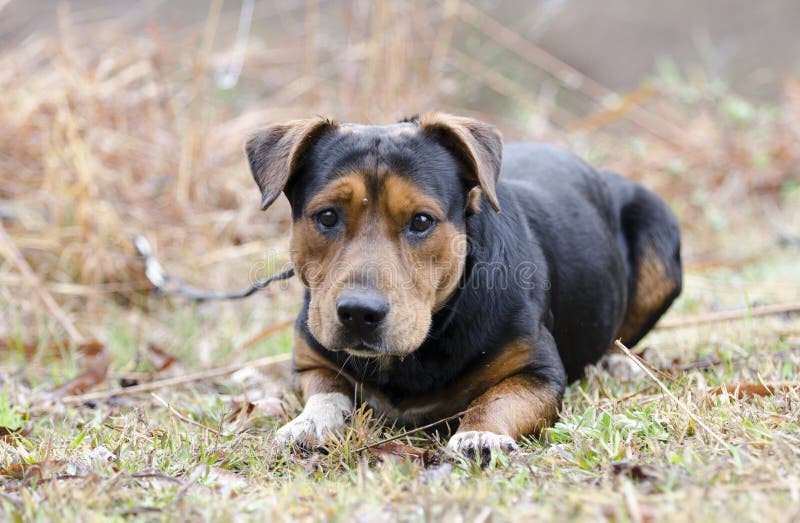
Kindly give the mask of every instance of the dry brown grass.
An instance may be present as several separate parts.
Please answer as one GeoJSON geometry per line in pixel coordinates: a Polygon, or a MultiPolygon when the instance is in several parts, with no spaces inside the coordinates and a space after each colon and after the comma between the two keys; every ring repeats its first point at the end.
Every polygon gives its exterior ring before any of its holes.
{"type": "MultiPolygon", "coordinates": [[[[0,216],[11,243],[83,337],[101,339],[113,356],[109,380],[153,378],[145,346],[153,341],[177,356],[179,363],[163,373],[179,373],[288,351],[290,339],[283,334],[243,351],[234,350],[265,326],[292,317],[301,297],[296,282],[240,304],[193,305],[151,297],[129,239],[131,233],[148,235],[172,270],[201,287],[238,288],[285,260],[289,216],[285,203],[259,214],[258,196],[242,158],[241,143],[247,131],[264,123],[315,114],[378,124],[434,107],[495,122],[512,139],[541,139],[564,144],[600,165],[637,179],[665,195],[679,215],[686,237],[687,291],[673,313],[678,316],[751,304],[798,300],[800,284],[796,262],[799,224],[800,84],[787,78],[784,99],[766,105],[745,101],[716,83],[690,82],[665,69],[637,91],[619,97],[555,60],[529,42],[465,4],[423,5],[409,11],[387,2],[370,9],[345,8],[332,23],[327,8],[310,1],[308,8],[276,12],[273,42],[249,42],[243,75],[233,90],[216,88],[213,73],[232,59],[213,36],[231,20],[209,16],[204,26],[176,35],[152,26],[136,35],[109,21],[90,27],[73,25],[65,12],[57,35],[33,36],[0,55],[0,216]],[[520,67],[549,72],[562,96],[555,101],[541,94],[520,67]]],[[[65,339],[65,330],[6,250],[0,252],[0,337],[11,340],[12,350],[0,347],[0,385],[9,399],[0,403],[0,416],[35,422],[28,436],[0,441],[0,468],[11,463],[52,463],[43,480],[1,478],[3,514],[24,519],[71,518],[199,518],[418,519],[555,518],[634,520],[793,519],[799,506],[798,390],[744,400],[708,394],[709,389],[723,384],[797,382],[800,373],[798,321],[774,318],[659,332],[646,340],[648,362],[661,367],[687,365],[699,358],[716,358],[719,363],[665,377],[669,389],[729,443],[734,452],[698,431],[690,417],[643,375],[626,381],[600,370],[570,388],[560,424],[509,462],[482,472],[461,462],[448,469],[376,463],[376,457],[354,449],[388,434],[366,411],[357,415],[349,440],[326,456],[292,458],[270,448],[271,431],[285,417],[275,404],[286,384],[286,371],[241,373],[157,394],[79,407],[64,407],[47,400],[47,391],[78,373],[84,361],[77,351],[52,352],[49,341],[65,339]],[[91,450],[104,445],[118,457],[111,463],[85,463],[91,450]],[[241,393],[265,403],[239,420],[241,393]],[[22,343],[34,344],[30,351],[12,349],[22,343]]],[[[416,435],[410,443],[437,449],[430,437],[416,435]]],[[[291,411],[298,407],[290,395],[282,404],[291,411]]]]}

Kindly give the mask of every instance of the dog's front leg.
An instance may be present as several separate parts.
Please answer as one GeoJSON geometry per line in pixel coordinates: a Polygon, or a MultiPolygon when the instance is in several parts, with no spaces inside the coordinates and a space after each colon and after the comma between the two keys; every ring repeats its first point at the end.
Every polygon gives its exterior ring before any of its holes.
{"type": "Polygon", "coordinates": [[[474,458],[480,456],[483,461],[487,461],[493,451],[511,451],[517,449],[516,441],[520,436],[536,433],[549,426],[555,420],[560,403],[563,389],[559,384],[550,384],[532,374],[522,372],[506,378],[485,392],[471,403],[461,422],[458,430],[448,443],[448,448],[474,458]]]}
{"type": "Polygon", "coordinates": [[[311,449],[325,445],[340,435],[345,426],[346,420],[353,410],[352,387],[344,378],[327,368],[313,368],[295,372],[295,377],[297,386],[305,405],[301,414],[280,428],[276,434],[276,441],[282,445],[311,449]]]}

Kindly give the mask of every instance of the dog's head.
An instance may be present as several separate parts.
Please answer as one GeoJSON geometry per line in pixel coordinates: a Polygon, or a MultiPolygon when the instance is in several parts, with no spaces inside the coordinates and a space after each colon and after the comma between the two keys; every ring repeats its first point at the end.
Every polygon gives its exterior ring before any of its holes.
{"type": "Polygon", "coordinates": [[[427,336],[433,313],[443,306],[456,289],[464,268],[467,249],[465,218],[478,210],[482,198],[499,212],[495,188],[501,164],[502,140],[496,128],[476,120],[435,113],[384,127],[341,124],[322,118],[294,121],[269,127],[250,137],[245,150],[266,209],[283,191],[291,203],[293,218],[291,257],[297,275],[309,290],[308,330],[328,350],[343,350],[360,357],[405,356],[418,348],[427,336]]]}

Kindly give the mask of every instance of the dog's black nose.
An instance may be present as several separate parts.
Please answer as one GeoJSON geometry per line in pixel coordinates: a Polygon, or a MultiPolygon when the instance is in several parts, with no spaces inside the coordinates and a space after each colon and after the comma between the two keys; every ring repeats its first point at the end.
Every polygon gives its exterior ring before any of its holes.
{"type": "Polygon", "coordinates": [[[355,290],[342,292],[337,301],[337,314],[340,321],[352,335],[361,337],[372,333],[384,320],[390,309],[388,302],[381,293],[371,290],[355,290]]]}

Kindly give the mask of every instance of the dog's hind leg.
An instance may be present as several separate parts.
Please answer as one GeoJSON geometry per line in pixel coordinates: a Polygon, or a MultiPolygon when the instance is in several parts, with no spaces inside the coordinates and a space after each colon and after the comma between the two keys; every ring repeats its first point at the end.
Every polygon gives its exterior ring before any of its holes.
{"type": "Polygon", "coordinates": [[[617,337],[627,346],[633,346],[651,329],[680,293],[682,285],[682,273],[680,253],[680,237],[677,220],[664,201],[654,194],[640,186],[624,180],[625,187],[620,187],[627,197],[621,203],[621,228],[627,247],[629,274],[628,304],[625,316],[617,337]]]}

